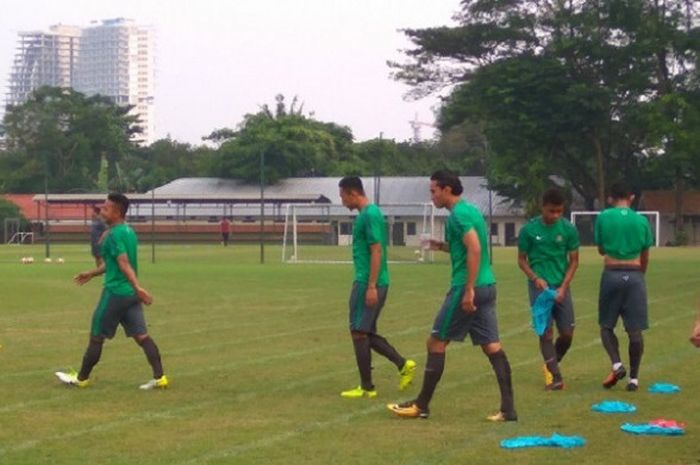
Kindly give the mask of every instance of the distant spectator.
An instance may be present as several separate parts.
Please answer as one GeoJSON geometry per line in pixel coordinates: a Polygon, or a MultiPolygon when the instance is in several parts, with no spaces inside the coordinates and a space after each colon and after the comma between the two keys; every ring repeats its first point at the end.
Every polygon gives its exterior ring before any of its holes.
{"type": "Polygon", "coordinates": [[[228,246],[229,239],[231,230],[231,223],[226,217],[222,217],[220,224],[220,230],[222,238],[222,242],[225,247],[228,246]]]}

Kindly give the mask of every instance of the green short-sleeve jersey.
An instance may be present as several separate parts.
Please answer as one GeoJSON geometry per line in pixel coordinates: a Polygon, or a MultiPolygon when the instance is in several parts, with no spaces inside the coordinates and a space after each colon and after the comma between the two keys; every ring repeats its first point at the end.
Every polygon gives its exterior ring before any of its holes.
{"type": "Polygon", "coordinates": [[[389,277],[386,252],[387,244],[387,232],[386,223],[382,212],[379,207],[373,204],[369,204],[361,210],[354,221],[352,233],[353,241],[352,247],[355,272],[355,281],[363,283],[368,283],[370,272],[370,246],[374,244],[381,244],[382,255],[379,274],[377,280],[376,286],[385,286],[389,285],[389,277]]]}
{"type": "Polygon", "coordinates": [[[460,199],[454,206],[446,222],[445,239],[448,242],[452,269],[451,287],[464,286],[467,282],[467,272],[466,261],[468,251],[463,241],[464,235],[474,228],[476,232],[481,246],[481,257],[479,270],[475,282],[476,287],[485,286],[496,283],[489,258],[489,252],[486,223],[481,213],[475,206],[460,199]]]}
{"type": "Polygon", "coordinates": [[[642,251],[651,247],[654,243],[649,221],[644,217],[628,207],[615,207],[604,210],[599,214],[595,224],[595,242],[608,257],[621,260],[630,260],[639,257],[642,251]]]}
{"type": "Polygon", "coordinates": [[[545,223],[540,215],[530,221],[520,230],[518,245],[519,251],[527,255],[529,265],[536,274],[551,286],[558,286],[563,282],[569,263],[569,253],[577,250],[581,244],[577,230],[568,220],[561,218],[551,225],[545,223]]]}
{"type": "Polygon", "coordinates": [[[135,273],[138,273],[137,252],[138,241],[136,234],[132,228],[125,223],[121,223],[108,229],[101,244],[101,251],[105,266],[105,270],[104,287],[114,294],[123,296],[130,295],[134,295],[135,291],[124,274],[119,267],[117,257],[123,254],[127,255],[129,262],[135,273]]]}

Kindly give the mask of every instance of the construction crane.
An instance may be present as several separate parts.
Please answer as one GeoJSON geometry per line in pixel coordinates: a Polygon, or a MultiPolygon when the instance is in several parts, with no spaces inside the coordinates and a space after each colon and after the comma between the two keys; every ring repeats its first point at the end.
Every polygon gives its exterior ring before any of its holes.
{"type": "Polygon", "coordinates": [[[408,121],[413,131],[413,143],[419,143],[422,141],[421,134],[421,128],[425,126],[435,128],[435,125],[430,123],[420,121],[418,118],[418,113],[415,113],[414,120],[408,121]]]}

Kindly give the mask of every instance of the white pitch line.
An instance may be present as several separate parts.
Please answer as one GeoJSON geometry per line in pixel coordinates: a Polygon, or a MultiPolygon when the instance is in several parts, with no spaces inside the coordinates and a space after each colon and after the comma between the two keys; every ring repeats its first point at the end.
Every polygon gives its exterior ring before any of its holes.
{"type": "MultiPolygon", "coordinates": [[[[322,350],[301,351],[293,353],[289,353],[249,360],[245,363],[238,363],[216,366],[194,372],[187,372],[185,376],[213,370],[219,371],[223,368],[234,368],[238,366],[261,363],[267,361],[283,359],[291,357],[294,358],[299,356],[326,350],[325,346],[322,350]]],[[[653,322],[652,327],[660,326],[668,322],[687,317],[685,314],[678,314],[653,322]]],[[[9,412],[21,409],[31,403],[21,402],[16,404],[5,406],[0,411],[5,412],[9,412]]],[[[527,331],[530,326],[524,325],[513,331],[503,333],[504,336],[511,337],[527,331]]],[[[417,326],[410,329],[395,333],[392,335],[404,335],[424,330],[425,329],[422,325],[419,330],[417,326]]],[[[53,398],[34,402],[49,403],[64,399],[62,398],[53,398]]],[[[534,359],[526,363],[522,362],[512,365],[514,366],[521,366],[525,364],[534,363],[540,359],[534,359]]],[[[572,348],[572,352],[576,348],[588,348],[590,343],[583,346],[577,345],[572,348]]],[[[593,314],[587,314],[577,318],[580,319],[590,318],[593,314]]],[[[656,301],[668,300],[670,297],[655,299],[656,301]]],[[[694,293],[694,290],[685,292],[684,294],[694,293]]],[[[596,338],[594,342],[599,344],[600,340],[596,338]]],[[[43,439],[46,441],[51,440],[51,437],[43,439]]],[[[100,426],[106,426],[112,423],[106,423],[100,426]]],[[[14,449],[0,449],[0,451],[14,449]]],[[[677,293],[672,297],[678,297],[677,293]]],[[[348,371],[353,370],[342,370],[341,372],[348,371]]],[[[92,431],[89,428],[86,433],[92,431]]],[[[255,393],[251,396],[255,398],[255,393]]]]}

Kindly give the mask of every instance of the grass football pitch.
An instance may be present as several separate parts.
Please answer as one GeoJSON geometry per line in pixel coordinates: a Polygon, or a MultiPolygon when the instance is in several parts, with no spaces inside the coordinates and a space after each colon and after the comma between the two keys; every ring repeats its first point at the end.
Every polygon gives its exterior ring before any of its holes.
{"type": "MultiPolygon", "coordinates": [[[[385,408],[385,403],[413,398],[420,388],[425,360],[424,342],[448,285],[449,266],[443,258],[434,263],[391,266],[392,285],[378,328],[404,355],[418,361],[417,379],[406,392],[398,392],[396,369],[375,354],[373,375],[379,394],[376,399],[344,400],[338,393],[359,383],[347,327],[347,300],[353,274],[350,265],[281,264],[279,247],[267,247],[267,264],[259,266],[256,246],[162,245],[156,249],[157,264],[150,263],[150,246],[141,248],[140,280],[155,296],[155,304],[145,309],[150,331],[159,346],[171,387],[166,391],[146,392],[136,389],[152,375],[140,348],[120,331],[107,345],[88,389],[70,389],[59,384],[52,372],[80,366],[92,313],[102,286],[98,279],[81,288],[71,284],[72,275],[92,266],[86,246],[54,245],[51,256],[65,258],[65,264],[43,264],[43,245],[0,248],[0,464],[307,464],[544,464],[684,464],[697,463],[700,430],[700,353],[687,342],[700,295],[700,248],[653,249],[647,280],[651,328],[646,333],[640,392],[624,392],[624,383],[607,392],[599,385],[610,366],[599,340],[596,310],[601,261],[592,248],[582,249],[581,265],[573,286],[577,326],[573,347],[561,365],[567,387],[563,392],[544,393],[537,339],[530,326],[525,283],[512,248],[496,248],[494,262],[498,283],[498,312],[501,337],[511,363],[519,422],[493,425],[483,419],[498,408],[498,388],[489,364],[479,349],[467,343],[449,346],[445,372],[435,396],[430,420],[404,420],[393,417],[385,408]],[[584,448],[507,450],[498,447],[503,438],[525,435],[549,435],[554,432],[585,437],[584,448]],[[637,437],[619,430],[623,422],[643,423],[660,417],[688,423],[683,437],[637,437]],[[591,412],[591,405],[604,400],[632,401],[639,409],[636,414],[606,415],[591,412]],[[651,394],[645,390],[652,382],[680,384],[682,391],[674,395],[651,394]],[[36,261],[30,265],[20,264],[21,257],[32,255],[36,261]]],[[[627,339],[618,327],[624,363],[628,366],[627,339]]],[[[349,254],[347,247],[326,253],[349,254]]]]}

